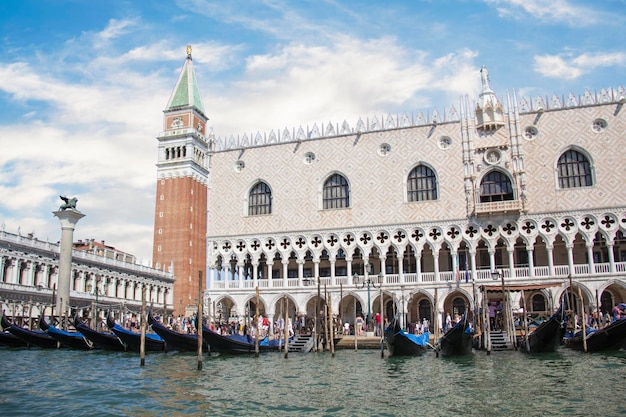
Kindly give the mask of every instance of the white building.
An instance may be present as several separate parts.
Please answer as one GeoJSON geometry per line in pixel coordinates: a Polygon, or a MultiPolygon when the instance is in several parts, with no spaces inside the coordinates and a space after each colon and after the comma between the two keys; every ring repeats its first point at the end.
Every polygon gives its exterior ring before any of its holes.
{"type": "MultiPolygon", "coordinates": [[[[208,286],[204,300],[212,315],[226,319],[254,315],[258,286],[260,313],[274,319],[287,298],[289,315],[314,317],[317,295],[329,302],[342,320],[354,323],[355,316],[379,313],[381,293],[385,317],[405,311],[408,323],[462,313],[481,304],[483,289],[488,298],[502,297],[500,292],[489,295],[489,286],[500,288],[502,280],[509,289],[525,289],[523,301],[519,291],[512,292],[512,307],[545,312],[556,307],[572,281],[575,302],[581,293],[586,309],[609,309],[626,298],[626,190],[623,151],[626,146],[626,92],[623,87],[584,92],[578,95],[526,98],[508,90],[501,101],[490,87],[486,67],[481,70],[482,93],[476,98],[467,97],[444,113],[383,115],[359,120],[356,125],[329,123],[220,139],[205,134],[206,117],[189,54],[169,103],[160,135],[154,260],[168,261],[177,248],[187,252],[203,242],[180,240],[180,231],[168,232],[168,223],[196,230],[201,221],[186,220],[187,213],[203,210],[204,200],[191,202],[184,210],[174,211],[175,203],[200,194],[188,184],[181,192],[172,180],[188,178],[195,188],[201,184],[207,189],[206,256],[208,286]]],[[[175,271],[194,261],[190,254],[173,261],[175,271]]],[[[195,276],[189,271],[175,279],[193,288],[195,276]]]]}

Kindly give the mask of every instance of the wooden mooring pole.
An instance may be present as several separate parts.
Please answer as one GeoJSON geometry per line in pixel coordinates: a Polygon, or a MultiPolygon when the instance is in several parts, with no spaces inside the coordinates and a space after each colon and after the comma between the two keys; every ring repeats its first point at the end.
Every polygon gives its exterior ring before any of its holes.
{"type": "Polygon", "coordinates": [[[142,302],[141,325],[140,348],[140,366],[145,366],[145,348],[146,328],[146,324],[147,320],[146,315],[146,288],[144,284],[142,287],[142,302]]]}
{"type": "Polygon", "coordinates": [[[196,325],[198,337],[198,345],[197,349],[198,353],[198,365],[197,369],[202,371],[203,365],[203,359],[202,348],[203,340],[202,336],[203,318],[203,290],[202,275],[202,271],[198,271],[199,280],[198,295],[198,304],[196,321],[196,325]]]}
{"type": "Polygon", "coordinates": [[[259,321],[259,288],[257,285],[256,290],[256,302],[255,321],[255,325],[256,329],[255,334],[255,357],[259,358],[259,335],[261,324],[259,321]]]}
{"type": "Polygon", "coordinates": [[[288,357],[288,339],[289,335],[288,330],[288,300],[286,296],[283,297],[284,315],[284,326],[283,324],[284,332],[284,358],[287,359],[288,357]]]}
{"type": "Polygon", "coordinates": [[[335,356],[334,341],[335,328],[334,324],[333,315],[332,305],[331,294],[328,294],[328,311],[330,330],[330,344],[331,356],[333,357],[335,356]]]}
{"type": "Polygon", "coordinates": [[[586,326],[584,301],[582,293],[580,286],[579,285],[578,290],[580,300],[581,312],[580,311],[581,316],[582,332],[583,347],[585,352],[587,352],[588,351],[587,342],[586,326]]]}
{"type": "Polygon", "coordinates": [[[384,358],[384,349],[385,345],[384,338],[384,311],[383,313],[384,306],[384,302],[383,300],[384,294],[382,286],[382,281],[379,283],[380,287],[380,326],[379,330],[381,339],[380,338],[381,354],[381,358],[384,358]]]}

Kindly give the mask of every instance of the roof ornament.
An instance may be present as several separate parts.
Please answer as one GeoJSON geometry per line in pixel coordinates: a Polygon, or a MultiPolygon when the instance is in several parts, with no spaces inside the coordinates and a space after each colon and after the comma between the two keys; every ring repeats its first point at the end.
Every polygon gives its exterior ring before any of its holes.
{"type": "Polygon", "coordinates": [[[479,96],[479,99],[476,106],[476,129],[484,131],[494,131],[504,125],[504,114],[502,105],[497,98],[495,92],[489,87],[489,74],[485,64],[480,69],[480,74],[482,86],[482,91],[479,96]]]}
{"type": "Polygon", "coordinates": [[[192,49],[191,45],[187,45],[186,49],[187,55],[187,59],[190,59],[191,61],[192,57],[191,55],[192,49]]]}
{"type": "Polygon", "coordinates": [[[62,201],[63,199],[64,203],[59,207],[59,211],[63,211],[68,209],[72,210],[76,210],[76,206],[78,199],[75,197],[69,198],[65,196],[59,196],[62,201]]]}
{"type": "Polygon", "coordinates": [[[484,92],[492,92],[492,91],[489,85],[489,74],[486,65],[482,65],[480,72],[481,76],[482,90],[484,92]]]}

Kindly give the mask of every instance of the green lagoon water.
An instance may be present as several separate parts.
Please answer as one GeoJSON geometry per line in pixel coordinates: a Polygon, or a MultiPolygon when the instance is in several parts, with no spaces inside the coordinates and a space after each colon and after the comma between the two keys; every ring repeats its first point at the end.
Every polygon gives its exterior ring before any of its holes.
{"type": "Polygon", "coordinates": [[[478,352],[463,358],[440,358],[430,352],[421,357],[381,358],[379,350],[338,350],[333,358],[330,352],[300,354],[264,353],[259,356],[205,356],[202,370],[198,371],[197,354],[149,353],[142,368],[137,354],[94,351],[0,349],[0,379],[3,383],[0,398],[0,416],[304,416],[626,416],[626,352],[588,354],[562,349],[555,353],[533,356],[514,351],[486,353],[478,352]]]}

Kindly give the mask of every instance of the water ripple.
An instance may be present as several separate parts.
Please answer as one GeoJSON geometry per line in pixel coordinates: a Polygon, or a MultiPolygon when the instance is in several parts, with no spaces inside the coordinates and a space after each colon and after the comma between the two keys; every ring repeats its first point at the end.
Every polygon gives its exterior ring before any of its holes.
{"type": "Polygon", "coordinates": [[[517,352],[495,352],[488,357],[483,351],[461,358],[437,358],[431,353],[417,357],[381,359],[379,350],[339,350],[333,358],[329,353],[291,354],[286,360],[282,354],[264,354],[257,358],[253,356],[205,356],[202,370],[198,371],[196,354],[148,354],[145,367],[140,367],[138,355],[126,353],[0,349],[0,377],[6,383],[0,401],[0,416],[183,416],[271,416],[294,415],[327,416],[407,416],[420,415],[443,416],[453,415],[476,416],[570,416],[585,415],[622,416],[626,411],[624,402],[626,358],[624,353],[591,354],[562,350],[553,354],[530,356],[517,352]]]}

